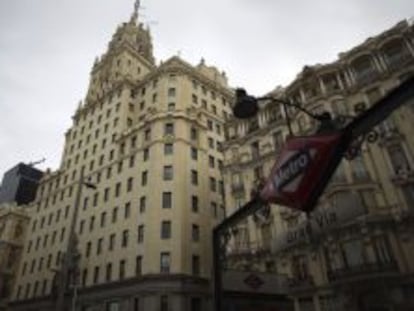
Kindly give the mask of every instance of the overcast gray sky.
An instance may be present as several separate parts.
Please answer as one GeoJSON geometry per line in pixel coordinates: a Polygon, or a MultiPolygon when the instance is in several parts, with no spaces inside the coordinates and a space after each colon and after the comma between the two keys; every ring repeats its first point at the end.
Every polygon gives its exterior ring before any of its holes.
{"type": "MultiPolygon", "coordinates": [[[[141,20],[149,24],[152,31],[154,50],[157,61],[164,60],[180,52],[182,58],[195,65],[203,56],[209,65],[215,65],[227,73],[231,86],[243,86],[253,93],[259,95],[271,90],[277,85],[287,85],[304,66],[335,61],[339,52],[345,51],[392,26],[401,20],[414,16],[414,0],[204,0],[142,0],[141,20]]],[[[95,57],[103,53],[117,25],[128,20],[131,14],[134,0],[0,0],[0,174],[20,161],[29,162],[45,157],[47,161],[38,167],[57,169],[64,143],[64,133],[71,123],[71,117],[79,100],[85,97],[91,66],[95,57]]]]}

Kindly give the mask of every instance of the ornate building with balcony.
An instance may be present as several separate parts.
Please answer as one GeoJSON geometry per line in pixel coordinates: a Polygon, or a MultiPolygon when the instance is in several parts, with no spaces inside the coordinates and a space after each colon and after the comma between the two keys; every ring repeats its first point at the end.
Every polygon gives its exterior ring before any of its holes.
{"type": "MultiPolygon", "coordinates": [[[[288,275],[290,280],[288,292],[295,304],[295,310],[412,310],[414,305],[414,230],[414,130],[412,121],[414,117],[414,98],[411,103],[400,108],[378,126],[364,140],[358,153],[350,160],[344,158],[321,198],[315,211],[308,218],[301,212],[275,205],[263,208],[229,231],[227,251],[228,266],[242,270],[269,271],[288,275]]],[[[350,50],[340,54],[338,60],[329,64],[306,66],[288,86],[275,88],[269,95],[298,103],[313,113],[329,112],[336,122],[345,122],[373,104],[389,91],[414,74],[414,25],[407,21],[401,21],[397,25],[350,50]]],[[[291,119],[291,127],[294,135],[309,135],[316,131],[317,123],[302,112],[290,108],[285,111],[282,107],[265,102],[260,108],[257,117],[247,120],[232,119],[227,125],[226,132],[228,138],[223,146],[225,157],[223,172],[226,189],[226,206],[229,215],[251,199],[251,191],[269,173],[289,131],[285,117],[287,113],[291,119]]]]}

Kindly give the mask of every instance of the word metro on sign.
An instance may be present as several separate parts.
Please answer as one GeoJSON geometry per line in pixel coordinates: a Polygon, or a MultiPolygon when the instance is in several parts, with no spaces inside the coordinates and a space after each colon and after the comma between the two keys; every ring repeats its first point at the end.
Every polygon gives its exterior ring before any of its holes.
{"type": "Polygon", "coordinates": [[[342,133],[338,133],[301,137],[294,137],[287,140],[260,194],[260,198],[265,202],[280,204],[306,212],[313,210],[319,197],[338,165],[348,145],[348,141],[342,133]]]}

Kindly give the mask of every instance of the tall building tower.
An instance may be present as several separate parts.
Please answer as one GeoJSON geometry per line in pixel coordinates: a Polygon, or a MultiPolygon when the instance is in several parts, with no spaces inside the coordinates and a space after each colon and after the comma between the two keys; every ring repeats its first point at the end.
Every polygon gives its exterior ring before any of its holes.
{"type": "Polygon", "coordinates": [[[65,283],[64,305],[68,306],[74,302],[80,310],[208,310],[211,303],[211,229],[224,215],[223,186],[220,170],[222,163],[221,143],[224,139],[223,123],[229,113],[232,94],[227,86],[226,76],[213,67],[207,66],[203,60],[195,67],[175,56],[157,66],[154,60],[150,33],[138,20],[138,2],[130,20],[118,27],[104,55],[95,61],[91,72],[89,88],[85,100],[80,103],[73,117],[73,124],[67,132],[60,168],[45,175],[41,182],[36,199],[32,207],[33,213],[13,296],[12,310],[56,310],[56,303],[61,297],[59,278],[66,261],[70,266],[71,275],[65,283]]]}

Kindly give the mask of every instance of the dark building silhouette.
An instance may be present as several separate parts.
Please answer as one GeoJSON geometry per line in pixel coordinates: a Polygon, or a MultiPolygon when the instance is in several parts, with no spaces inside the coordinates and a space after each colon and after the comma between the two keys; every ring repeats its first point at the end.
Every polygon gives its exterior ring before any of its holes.
{"type": "Polygon", "coordinates": [[[9,202],[15,202],[19,205],[26,204],[34,200],[39,181],[43,175],[43,172],[37,169],[23,163],[19,163],[19,164],[9,170],[4,174],[2,182],[0,189],[0,203],[9,202]]]}

